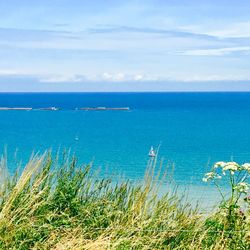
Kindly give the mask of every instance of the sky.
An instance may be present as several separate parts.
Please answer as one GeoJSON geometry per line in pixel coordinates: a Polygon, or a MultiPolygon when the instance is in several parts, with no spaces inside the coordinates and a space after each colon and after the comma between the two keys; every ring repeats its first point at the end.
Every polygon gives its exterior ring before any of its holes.
{"type": "Polygon", "coordinates": [[[60,92],[71,91],[75,92],[118,91],[250,91],[250,0],[115,0],[45,0],[41,1],[25,0],[0,0],[0,92],[60,92]]]}

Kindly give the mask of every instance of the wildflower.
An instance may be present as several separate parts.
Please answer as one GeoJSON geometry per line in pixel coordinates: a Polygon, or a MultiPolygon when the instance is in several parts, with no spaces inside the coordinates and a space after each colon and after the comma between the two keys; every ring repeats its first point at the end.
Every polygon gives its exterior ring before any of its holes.
{"type": "Polygon", "coordinates": [[[249,188],[249,184],[245,182],[241,182],[237,184],[234,188],[234,189],[240,193],[245,193],[246,195],[249,188]]]}
{"type": "Polygon", "coordinates": [[[250,163],[244,163],[242,166],[242,168],[250,173],[250,163]]]}
{"type": "Polygon", "coordinates": [[[214,165],[215,170],[216,168],[221,167],[223,168],[226,164],[226,162],[220,161],[218,163],[217,161],[214,165]]]}
{"type": "Polygon", "coordinates": [[[221,179],[221,176],[214,172],[210,172],[206,173],[204,178],[203,179],[202,178],[203,182],[208,182],[210,180],[217,179],[221,179]]]}
{"type": "Polygon", "coordinates": [[[227,162],[223,168],[222,166],[222,171],[224,176],[225,175],[225,171],[229,170],[232,175],[233,175],[235,171],[240,170],[241,170],[240,166],[235,162],[227,162]]]}
{"type": "Polygon", "coordinates": [[[204,182],[208,182],[208,179],[204,177],[205,178],[202,178],[203,183],[204,182]]]}

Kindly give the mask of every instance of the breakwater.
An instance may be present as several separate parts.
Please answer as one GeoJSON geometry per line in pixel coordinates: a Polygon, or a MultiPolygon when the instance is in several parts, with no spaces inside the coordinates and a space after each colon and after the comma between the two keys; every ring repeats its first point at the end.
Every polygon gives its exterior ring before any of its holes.
{"type": "MultiPolygon", "coordinates": [[[[113,111],[127,111],[131,109],[128,107],[82,107],[80,108],[76,108],[73,110],[91,111],[113,111]]],[[[25,107],[0,107],[0,111],[12,110],[21,111],[41,110],[48,111],[54,111],[63,110],[62,108],[52,107],[39,108],[25,107]]]]}

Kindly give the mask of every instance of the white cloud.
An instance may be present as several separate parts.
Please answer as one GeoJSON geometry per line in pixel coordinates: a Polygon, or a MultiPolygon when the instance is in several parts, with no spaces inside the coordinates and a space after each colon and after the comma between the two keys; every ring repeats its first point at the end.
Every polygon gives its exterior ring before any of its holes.
{"type": "Polygon", "coordinates": [[[20,75],[24,73],[19,71],[7,69],[0,69],[0,76],[7,76],[20,75]]]}
{"type": "Polygon", "coordinates": [[[69,82],[81,82],[85,80],[85,77],[81,75],[58,75],[54,76],[47,76],[43,77],[40,79],[39,80],[40,82],[51,83],[69,82]]]}
{"type": "Polygon", "coordinates": [[[30,79],[31,76],[35,84],[36,82],[45,83],[70,83],[103,83],[104,86],[107,83],[117,83],[141,82],[145,83],[150,82],[160,82],[165,83],[173,82],[173,87],[175,82],[205,82],[228,81],[250,81],[250,71],[248,70],[243,71],[237,74],[218,73],[203,74],[188,73],[178,72],[170,74],[155,75],[151,74],[133,73],[123,73],[125,72],[111,73],[105,72],[101,74],[91,75],[78,74],[64,75],[52,75],[30,74],[17,71],[4,69],[0,69],[0,81],[2,77],[10,77],[16,79],[17,82],[21,79],[30,79]]]}
{"type": "Polygon", "coordinates": [[[21,78],[23,79],[28,78],[26,79],[37,78],[38,76],[38,74],[35,74],[31,72],[22,70],[8,69],[1,69],[0,67],[0,77],[2,77],[6,79],[6,78],[10,78],[15,79],[13,78],[19,79],[17,78],[21,79],[21,78]]]}
{"type": "Polygon", "coordinates": [[[39,79],[40,82],[50,83],[70,82],[87,82],[85,81],[92,82],[108,82],[119,82],[132,81],[136,81],[147,80],[143,75],[139,74],[127,74],[120,72],[116,73],[112,73],[104,72],[103,74],[97,75],[99,74],[93,75],[74,74],[70,75],[48,75],[44,76],[39,79]]]}
{"type": "Polygon", "coordinates": [[[245,21],[247,22],[238,22],[222,25],[219,26],[221,27],[211,27],[211,23],[208,27],[208,25],[187,25],[179,27],[181,29],[185,31],[200,34],[212,36],[223,39],[228,38],[250,38],[250,21],[245,21]]]}
{"type": "Polygon", "coordinates": [[[83,74],[59,75],[60,74],[54,75],[50,75],[38,76],[39,80],[39,82],[50,83],[54,83],[67,82],[71,83],[78,82],[127,82],[135,82],[142,81],[146,82],[151,81],[157,81],[166,80],[170,78],[165,78],[158,75],[152,75],[148,74],[148,75],[140,73],[133,73],[115,72],[109,73],[111,72],[103,72],[105,73],[97,74],[83,74]]]}
{"type": "Polygon", "coordinates": [[[231,38],[250,37],[250,21],[246,22],[240,22],[232,24],[229,26],[224,27],[226,28],[211,31],[207,32],[207,34],[217,36],[223,38],[231,38]]]}
{"type": "Polygon", "coordinates": [[[100,80],[117,81],[123,81],[127,79],[128,77],[123,73],[109,73],[105,72],[100,79],[100,80]]]}
{"type": "Polygon", "coordinates": [[[147,76],[143,74],[132,74],[118,73],[110,73],[104,72],[100,78],[96,77],[94,78],[95,80],[106,81],[120,82],[121,81],[147,81],[155,79],[149,76],[147,76]]]}
{"type": "Polygon", "coordinates": [[[244,47],[229,47],[225,48],[209,49],[208,49],[188,50],[183,52],[177,53],[179,54],[193,56],[221,56],[228,55],[233,53],[238,52],[248,55],[250,52],[250,47],[246,46],[242,46],[244,47]]]}
{"type": "Polygon", "coordinates": [[[52,82],[56,83],[57,82],[67,82],[71,83],[76,82],[103,82],[104,85],[106,81],[107,82],[119,83],[126,82],[197,82],[230,81],[250,81],[250,74],[246,73],[236,74],[192,74],[186,75],[188,74],[168,75],[162,75],[154,76],[139,74],[112,73],[106,72],[100,75],[88,76],[78,76],[80,75],[72,76],[62,76],[42,78],[39,82],[45,82],[47,83],[52,82]]]}
{"type": "Polygon", "coordinates": [[[143,80],[143,75],[139,74],[138,74],[134,76],[134,80],[136,81],[140,81],[143,80]]]}

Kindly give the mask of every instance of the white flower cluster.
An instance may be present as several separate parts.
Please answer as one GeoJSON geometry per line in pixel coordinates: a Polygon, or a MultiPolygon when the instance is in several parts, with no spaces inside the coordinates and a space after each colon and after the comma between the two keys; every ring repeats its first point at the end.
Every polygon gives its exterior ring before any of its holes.
{"type": "Polygon", "coordinates": [[[223,172],[224,174],[225,172],[225,171],[229,170],[233,174],[235,171],[240,170],[240,166],[235,162],[218,162],[214,165],[214,169],[215,168],[221,167],[223,172]]]}
{"type": "Polygon", "coordinates": [[[221,176],[214,172],[210,172],[206,173],[204,178],[202,180],[205,182],[207,182],[214,179],[221,179],[221,176]]]}
{"type": "Polygon", "coordinates": [[[231,174],[234,174],[235,171],[240,171],[245,170],[249,172],[250,174],[250,163],[246,163],[242,165],[237,164],[239,163],[233,162],[223,162],[221,161],[214,164],[214,169],[221,168],[222,170],[222,172],[225,176],[225,173],[227,170],[231,172],[231,174]]]}
{"type": "Polygon", "coordinates": [[[248,183],[244,182],[241,182],[237,184],[234,188],[235,190],[241,193],[243,193],[247,194],[247,192],[249,189],[250,188],[248,183]]]}
{"type": "Polygon", "coordinates": [[[242,168],[250,173],[250,163],[246,163],[242,165],[242,168]]]}
{"type": "Polygon", "coordinates": [[[225,175],[226,175],[226,171],[230,171],[230,172],[233,176],[235,172],[238,171],[246,171],[249,175],[250,173],[250,163],[245,163],[242,165],[232,161],[233,162],[226,162],[220,161],[216,163],[215,163],[211,172],[208,172],[202,180],[205,182],[216,179],[221,179],[221,176],[217,173],[216,172],[217,169],[221,169],[222,174],[225,175]]]}
{"type": "Polygon", "coordinates": [[[223,166],[224,168],[227,163],[222,161],[220,161],[216,163],[215,162],[214,167],[215,169],[221,167],[223,168],[223,166]]]}

